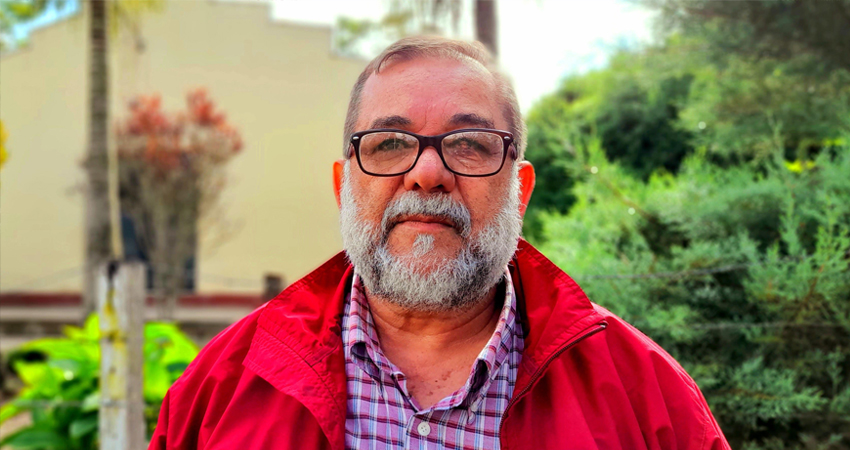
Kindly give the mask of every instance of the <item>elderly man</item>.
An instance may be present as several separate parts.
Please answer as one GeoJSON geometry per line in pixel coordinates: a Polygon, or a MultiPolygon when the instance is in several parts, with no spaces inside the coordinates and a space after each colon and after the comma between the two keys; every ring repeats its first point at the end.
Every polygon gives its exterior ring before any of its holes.
{"type": "Polygon", "coordinates": [[[408,38],[395,43],[368,65],[353,89],[347,120],[344,158],[332,166],[345,251],[212,340],[167,394],[150,448],[155,449],[493,449],[573,448],[578,449],[721,449],[729,448],[695,383],[672,358],[643,334],[588,300],[571,279],[520,238],[522,216],[534,186],[534,168],[523,159],[524,128],[511,85],[496,71],[482,46],[438,38],[408,38]]]}

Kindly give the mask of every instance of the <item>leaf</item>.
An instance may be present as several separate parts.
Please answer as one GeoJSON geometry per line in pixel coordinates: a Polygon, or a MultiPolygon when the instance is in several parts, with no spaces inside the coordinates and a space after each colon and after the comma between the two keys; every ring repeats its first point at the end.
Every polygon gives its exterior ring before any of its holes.
{"type": "Polygon", "coordinates": [[[74,341],[85,342],[97,342],[100,337],[99,322],[97,313],[92,313],[87,317],[83,327],[79,327],[71,325],[65,326],[63,329],[63,334],[74,341]]]}
{"type": "Polygon", "coordinates": [[[82,328],[72,325],[68,325],[63,328],[63,334],[74,340],[80,340],[85,338],[85,334],[82,328]]]}
{"type": "Polygon", "coordinates": [[[34,450],[43,449],[66,449],[68,446],[66,441],[57,433],[53,430],[49,430],[33,427],[29,427],[12,434],[0,441],[0,447],[7,445],[14,448],[24,450],[30,449],[34,450]]]}
{"type": "Polygon", "coordinates": [[[143,389],[145,398],[153,401],[163,399],[172,382],[171,378],[165,367],[161,363],[154,361],[146,361],[144,365],[144,384],[143,389]]]}
{"type": "Polygon", "coordinates": [[[99,340],[100,336],[99,319],[97,314],[90,314],[87,318],[83,328],[85,335],[87,338],[95,341],[99,340]]]}
{"type": "Polygon", "coordinates": [[[23,409],[18,405],[12,402],[0,406],[0,424],[4,423],[7,420],[25,411],[25,409],[23,409]]]}
{"type": "Polygon", "coordinates": [[[43,392],[51,393],[55,394],[59,388],[59,380],[54,372],[55,369],[50,368],[46,363],[28,363],[19,361],[14,364],[15,371],[19,377],[27,386],[31,386],[38,391],[43,392]]]}
{"type": "Polygon", "coordinates": [[[69,429],[71,438],[79,438],[98,429],[98,418],[97,414],[94,414],[78,419],[72,422],[69,429]]]}
{"type": "Polygon", "coordinates": [[[170,364],[165,367],[170,373],[177,374],[181,374],[185,371],[189,364],[185,362],[175,362],[170,364]]]}
{"type": "Polygon", "coordinates": [[[99,409],[100,401],[100,391],[94,391],[85,398],[82,403],[81,408],[83,412],[97,411],[99,409]]]}
{"type": "Polygon", "coordinates": [[[43,353],[52,359],[69,359],[81,361],[88,359],[89,356],[84,345],[79,342],[68,339],[58,338],[49,338],[45,339],[40,339],[28,342],[20,347],[19,351],[37,351],[43,353]]]}
{"type": "MultiPolygon", "coordinates": [[[[158,358],[162,364],[167,365],[176,362],[184,362],[189,363],[198,355],[198,347],[174,324],[158,323],[153,323],[148,323],[145,328],[145,335],[146,347],[153,345],[157,345],[162,348],[163,352],[162,356],[158,358]]],[[[153,353],[153,348],[148,352],[153,353]]]]}

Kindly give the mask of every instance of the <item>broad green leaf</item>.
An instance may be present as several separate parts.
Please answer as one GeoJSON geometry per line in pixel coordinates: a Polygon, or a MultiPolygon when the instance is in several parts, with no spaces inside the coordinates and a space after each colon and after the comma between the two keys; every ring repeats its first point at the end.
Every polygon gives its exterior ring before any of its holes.
{"type": "MultiPolygon", "coordinates": [[[[65,331],[67,338],[38,339],[25,344],[11,356],[11,364],[25,385],[13,401],[3,406],[0,415],[2,421],[28,410],[32,414],[33,426],[9,439],[15,439],[14,448],[48,449],[57,448],[76,448],[82,442],[96,441],[97,427],[97,412],[101,401],[98,387],[100,355],[98,338],[100,334],[96,315],[90,315],[83,327],[68,327],[65,331]],[[44,355],[45,360],[30,361],[32,353],[44,355]]],[[[198,347],[173,324],[151,323],[145,325],[144,360],[144,397],[147,402],[160,403],[171,385],[198,353],[198,347]]],[[[156,413],[147,418],[156,421],[156,413]]]]}
{"type": "Polygon", "coordinates": [[[21,413],[25,411],[25,409],[23,409],[14,402],[10,402],[0,407],[0,424],[11,418],[16,416],[21,413]]]}
{"type": "Polygon", "coordinates": [[[98,416],[94,414],[76,420],[71,423],[69,430],[71,438],[79,438],[91,432],[95,431],[98,427],[98,416]]]}
{"type": "Polygon", "coordinates": [[[100,391],[94,391],[87,396],[83,401],[81,408],[81,410],[85,412],[96,411],[99,409],[100,401],[100,391]]]}
{"type": "Polygon", "coordinates": [[[98,341],[100,337],[99,320],[97,314],[91,314],[86,320],[83,328],[86,338],[94,341],[98,341]]]}
{"type": "Polygon", "coordinates": [[[170,364],[165,367],[170,373],[175,374],[181,374],[185,371],[189,364],[188,362],[175,362],[170,364]]]}
{"type": "Polygon", "coordinates": [[[84,360],[88,359],[90,355],[87,350],[87,346],[82,343],[68,339],[60,338],[48,338],[46,339],[41,339],[29,342],[21,346],[20,351],[38,351],[43,353],[53,359],[61,359],[84,360]]]}
{"type": "Polygon", "coordinates": [[[27,450],[63,450],[68,448],[68,443],[55,430],[42,429],[34,427],[29,427],[9,435],[0,442],[0,446],[9,446],[16,449],[27,450]]]}
{"type": "Polygon", "coordinates": [[[37,363],[28,363],[19,361],[14,364],[14,368],[20,379],[27,385],[47,396],[55,395],[58,391],[61,380],[57,375],[58,369],[51,368],[48,364],[39,362],[37,363]]]}
{"type": "Polygon", "coordinates": [[[145,398],[151,400],[158,400],[163,398],[172,383],[171,377],[165,366],[159,362],[153,361],[147,361],[144,365],[144,384],[143,389],[145,398]]]}

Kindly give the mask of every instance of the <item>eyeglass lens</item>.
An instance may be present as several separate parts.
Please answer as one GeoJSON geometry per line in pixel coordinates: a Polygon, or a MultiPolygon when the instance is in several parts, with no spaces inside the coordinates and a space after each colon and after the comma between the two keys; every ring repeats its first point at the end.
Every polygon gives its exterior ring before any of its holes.
{"type": "MultiPolygon", "coordinates": [[[[442,141],[442,151],[445,162],[449,169],[460,174],[475,175],[487,174],[497,171],[503,160],[504,145],[502,137],[496,134],[485,132],[459,132],[445,137],[442,141]]],[[[392,174],[405,172],[415,164],[419,149],[419,140],[415,137],[404,133],[394,132],[374,132],[362,136],[359,144],[361,164],[366,171],[378,174],[392,174]]]]}

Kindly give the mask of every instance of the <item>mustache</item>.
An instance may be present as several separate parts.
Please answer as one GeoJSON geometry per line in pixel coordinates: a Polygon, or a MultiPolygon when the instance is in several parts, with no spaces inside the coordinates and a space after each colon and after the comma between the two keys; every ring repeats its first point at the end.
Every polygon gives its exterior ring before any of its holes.
{"type": "Polygon", "coordinates": [[[391,229],[406,217],[417,215],[427,216],[435,218],[451,223],[461,237],[468,237],[471,231],[471,219],[469,211],[463,204],[453,199],[447,194],[434,194],[427,196],[423,196],[409,190],[391,202],[384,212],[381,223],[382,239],[385,242],[391,229]]]}

